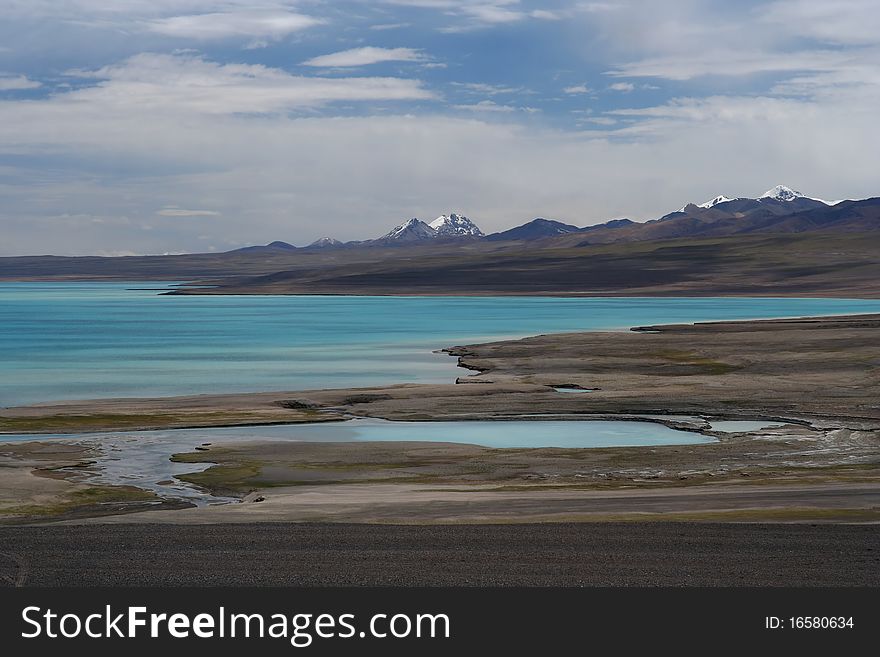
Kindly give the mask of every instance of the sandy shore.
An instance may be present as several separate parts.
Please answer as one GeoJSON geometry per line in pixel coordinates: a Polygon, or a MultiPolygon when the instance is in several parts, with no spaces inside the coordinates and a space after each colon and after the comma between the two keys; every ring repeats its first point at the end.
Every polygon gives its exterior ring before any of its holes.
{"type": "Polygon", "coordinates": [[[46,432],[317,421],[359,416],[411,421],[561,417],[580,419],[640,417],[716,436],[719,441],[705,445],[601,449],[494,449],[450,443],[249,443],[216,445],[175,457],[178,461],[215,464],[204,472],[180,477],[210,491],[248,500],[243,504],[210,508],[144,512],[151,500],[114,500],[112,491],[102,490],[100,501],[75,499],[87,486],[88,451],[52,455],[51,447],[35,462],[34,443],[5,444],[0,451],[0,510],[6,522],[69,521],[100,514],[105,522],[225,522],[315,520],[370,522],[489,522],[635,519],[876,522],[880,517],[877,490],[880,478],[880,383],[877,339],[880,315],[837,318],[714,323],[643,328],[632,332],[553,335],[449,349],[476,375],[460,377],[458,384],[393,386],[366,390],[330,390],[133,400],[103,400],[3,409],[0,420],[3,430],[46,432]],[[783,426],[744,433],[711,432],[707,418],[773,418],[783,426]],[[592,390],[581,395],[555,392],[560,385],[592,390]]]}

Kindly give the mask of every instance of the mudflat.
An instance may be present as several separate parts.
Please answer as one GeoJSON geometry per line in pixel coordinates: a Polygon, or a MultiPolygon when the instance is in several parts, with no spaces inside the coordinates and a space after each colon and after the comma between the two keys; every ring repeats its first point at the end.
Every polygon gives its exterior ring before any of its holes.
{"type": "MultiPolygon", "coordinates": [[[[76,504],[64,490],[51,491],[60,498],[40,509],[22,501],[12,478],[4,477],[4,522],[83,521],[82,516],[101,515],[100,522],[199,523],[297,521],[424,523],[647,520],[871,523],[880,520],[880,353],[877,340],[880,316],[858,316],[644,327],[632,331],[552,335],[448,349],[475,375],[461,377],[458,384],[393,386],[371,389],[306,391],[143,400],[105,400],[5,409],[0,421],[14,425],[27,421],[30,431],[57,431],[62,423],[105,429],[187,425],[187,414],[226,414],[230,424],[245,423],[236,414],[255,413],[265,422],[304,422],[368,416],[393,420],[491,420],[532,419],[538,432],[541,419],[641,419],[714,436],[717,441],[700,445],[589,449],[497,449],[452,443],[387,442],[335,443],[273,442],[210,445],[172,458],[208,469],[178,477],[209,492],[241,498],[244,504],[174,510],[151,510],[146,499],[124,508],[102,498],[98,504],[76,504]],[[730,432],[713,429],[712,422],[725,419],[772,419],[777,426],[730,432]],[[174,424],[164,425],[160,413],[174,414],[174,424]],[[118,414],[129,418],[122,427],[114,422],[118,414]],[[578,394],[560,393],[558,389],[589,391],[578,394]]],[[[88,455],[72,465],[70,455],[34,464],[28,443],[3,445],[2,464],[6,472],[51,473],[70,487],[87,486],[88,455]]]]}

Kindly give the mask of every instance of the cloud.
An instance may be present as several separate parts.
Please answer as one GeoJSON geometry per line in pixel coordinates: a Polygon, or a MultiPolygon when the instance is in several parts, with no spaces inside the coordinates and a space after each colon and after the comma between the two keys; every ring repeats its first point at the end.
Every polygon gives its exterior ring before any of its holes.
{"type": "Polygon", "coordinates": [[[285,11],[299,3],[288,0],[262,0],[256,3],[252,0],[127,0],[109,3],[105,0],[4,0],[4,11],[9,15],[16,18],[32,16],[40,17],[55,16],[65,19],[72,18],[82,19],[94,16],[122,18],[195,14],[204,14],[223,11],[252,10],[255,4],[262,10],[271,11],[285,11]]]}
{"type": "Polygon", "coordinates": [[[578,120],[583,123],[591,123],[596,125],[605,126],[611,126],[616,124],[619,122],[617,120],[609,117],[588,117],[578,120]]]}
{"type": "Polygon", "coordinates": [[[528,16],[520,11],[510,9],[505,6],[512,3],[505,3],[464,5],[461,8],[462,13],[475,19],[480,23],[489,24],[509,23],[519,21],[528,16]]]}
{"type": "Polygon", "coordinates": [[[617,117],[635,118],[640,120],[616,131],[618,135],[636,135],[662,138],[681,129],[698,129],[702,126],[714,126],[720,130],[726,127],[735,126],[760,132],[770,125],[778,126],[779,133],[794,136],[795,126],[812,123],[816,116],[829,110],[816,104],[798,99],[789,99],[764,96],[753,97],[731,96],[713,96],[704,98],[685,97],[673,99],[663,105],[641,108],[611,110],[606,113],[617,117]]]}
{"type": "Polygon", "coordinates": [[[576,85],[565,87],[563,90],[564,93],[573,95],[580,94],[585,94],[591,91],[585,84],[576,85]]]}
{"type": "Polygon", "coordinates": [[[876,68],[880,63],[877,34],[880,29],[880,9],[874,0],[847,0],[831,3],[820,0],[776,0],[756,3],[747,11],[738,3],[678,1],[658,3],[641,0],[619,0],[615,10],[584,14],[584,23],[597,37],[585,40],[585,56],[592,56],[598,46],[604,47],[607,57],[617,62],[606,72],[611,76],[629,78],[642,77],[715,84],[718,76],[746,78],[760,75],[773,76],[780,80],[786,76],[823,73],[839,74],[866,63],[876,68]]]}
{"type": "Polygon", "coordinates": [[[484,119],[477,110],[458,117],[408,115],[292,118],[285,115],[200,114],[194,118],[187,109],[165,112],[131,102],[122,113],[85,100],[69,104],[61,93],[40,101],[0,101],[0,143],[5,153],[14,150],[33,159],[33,165],[0,170],[2,250],[5,254],[34,252],[93,253],[97,250],[147,252],[221,250],[280,239],[301,245],[329,232],[347,239],[371,238],[388,230],[398,216],[425,216],[439,207],[460,206],[486,230],[499,230],[536,216],[551,215],[581,226],[615,216],[652,219],[689,201],[713,197],[721,186],[761,190],[788,179],[811,196],[837,198],[876,195],[876,154],[880,148],[880,136],[875,129],[875,105],[727,96],[633,109],[614,114],[621,129],[577,132],[484,119]],[[210,219],[209,234],[203,221],[170,221],[156,226],[155,198],[170,199],[180,208],[208,208],[223,214],[210,219]],[[94,224],[71,216],[129,218],[127,223],[94,224]],[[142,167],[122,174],[113,165],[122,161],[142,167]],[[140,231],[141,224],[153,225],[153,231],[140,231]]]}
{"type": "Polygon", "coordinates": [[[401,29],[405,28],[410,27],[410,23],[401,22],[399,23],[391,23],[375,24],[370,26],[369,29],[377,31],[393,30],[397,29],[401,29]]]}
{"type": "Polygon", "coordinates": [[[17,90],[25,90],[38,88],[42,86],[40,82],[32,80],[23,75],[13,76],[8,76],[0,75],[0,91],[17,90]]]}
{"type": "Polygon", "coordinates": [[[423,62],[429,59],[419,50],[408,48],[361,47],[319,56],[304,61],[303,65],[315,67],[356,67],[385,62],[423,62]]]}
{"type": "Polygon", "coordinates": [[[450,84],[455,87],[466,92],[483,95],[488,95],[511,94],[520,93],[524,91],[523,87],[519,87],[500,85],[495,85],[484,83],[471,83],[451,82],[450,84]]]}
{"type": "Polygon", "coordinates": [[[561,20],[565,17],[561,13],[553,11],[543,10],[534,10],[528,13],[530,17],[539,19],[544,20],[561,20]]]}
{"type": "Polygon", "coordinates": [[[175,16],[153,20],[148,23],[148,30],[167,36],[200,40],[206,41],[239,37],[279,39],[291,34],[323,23],[321,19],[297,13],[272,11],[231,11],[175,16]]]}
{"type": "Polygon", "coordinates": [[[75,90],[60,96],[57,102],[75,109],[85,103],[101,108],[105,113],[122,112],[147,108],[160,113],[171,113],[183,111],[208,114],[262,113],[283,112],[300,108],[315,107],[338,101],[384,101],[429,99],[435,97],[416,80],[382,77],[325,78],[292,75],[282,70],[259,65],[237,64],[221,64],[190,55],[140,54],[120,64],[103,67],[95,71],[70,71],[71,75],[99,80],[96,85],[75,90]]]}
{"type": "Polygon", "coordinates": [[[851,53],[829,50],[816,50],[788,52],[725,50],[705,50],[698,56],[684,54],[650,58],[621,65],[609,71],[609,75],[620,77],[653,77],[674,80],[688,80],[704,76],[742,76],[760,73],[834,70],[848,64],[852,58],[851,53]]]}
{"type": "Polygon", "coordinates": [[[439,10],[445,15],[457,20],[454,24],[438,27],[439,31],[452,34],[501,25],[513,24],[529,18],[541,20],[551,20],[560,18],[560,13],[543,9],[528,11],[521,8],[519,0],[384,0],[385,4],[418,8],[429,10],[439,10]]]}
{"type": "Polygon", "coordinates": [[[609,89],[616,91],[625,92],[629,92],[633,91],[635,87],[634,84],[627,82],[617,82],[609,85],[609,89]]]}
{"type": "Polygon", "coordinates": [[[502,112],[506,113],[515,111],[515,108],[510,106],[496,104],[494,101],[488,100],[484,100],[477,103],[471,104],[461,104],[452,106],[456,109],[477,112],[502,112]]]}
{"type": "Polygon", "coordinates": [[[197,217],[220,216],[219,212],[207,210],[202,210],[186,209],[173,206],[166,206],[166,207],[156,212],[157,215],[165,217],[197,217]]]}
{"type": "Polygon", "coordinates": [[[880,8],[868,1],[785,0],[733,3],[716,0],[515,1],[419,0],[356,4],[281,0],[5,0],[2,43],[14,53],[15,68],[3,79],[20,86],[20,74],[44,84],[37,93],[0,95],[0,251],[6,254],[49,250],[62,253],[218,251],[278,239],[300,244],[329,233],[354,240],[383,234],[399,216],[424,216],[440,207],[461,207],[486,230],[502,229],[535,216],[550,215],[581,225],[611,217],[654,218],[689,201],[713,197],[726,188],[759,191],[786,179],[814,197],[839,198],[875,195],[880,133],[876,129],[876,109],[880,104],[880,48],[874,35],[880,8]],[[392,51],[402,33],[370,30],[380,24],[411,23],[405,44],[438,58],[409,65],[413,70],[450,61],[450,75],[434,75],[452,100],[446,103],[418,75],[389,77],[291,68],[311,55],[369,43],[392,51]],[[605,91],[586,110],[583,95],[555,93],[540,104],[523,101],[530,88],[578,90],[587,79],[605,91]],[[326,24],[287,32],[290,25],[233,21],[231,16],[284,16],[308,15],[326,24]],[[457,31],[497,29],[499,33],[435,38],[424,35],[439,28],[457,31]],[[607,85],[632,84],[638,90],[660,86],[649,94],[611,93],[607,85]],[[241,47],[279,42],[271,51],[242,51],[241,47]],[[69,79],[57,78],[63,67],[82,67],[69,79]],[[593,76],[604,71],[610,76],[600,85],[593,76]]]}
{"type": "Polygon", "coordinates": [[[875,0],[837,0],[830,2],[823,0],[779,0],[770,3],[759,12],[760,19],[774,28],[801,36],[814,38],[823,42],[837,44],[857,44],[872,45],[876,44],[880,33],[880,13],[875,0]]]}

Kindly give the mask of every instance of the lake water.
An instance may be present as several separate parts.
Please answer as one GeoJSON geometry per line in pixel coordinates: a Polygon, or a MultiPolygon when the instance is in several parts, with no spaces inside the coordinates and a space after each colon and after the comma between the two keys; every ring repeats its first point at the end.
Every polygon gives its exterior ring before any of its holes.
{"type": "Polygon", "coordinates": [[[129,485],[152,491],[162,496],[185,499],[198,504],[234,501],[229,498],[216,497],[176,479],[175,475],[203,470],[208,464],[175,463],[170,460],[172,453],[191,452],[204,443],[219,444],[230,442],[269,441],[343,442],[354,441],[417,441],[466,443],[495,448],[523,448],[540,447],[585,448],[625,446],[689,445],[713,442],[714,438],[694,432],[673,429],[657,423],[630,421],[527,421],[393,422],[374,419],[355,419],[349,421],[318,424],[169,430],[69,435],[0,435],[2,441],[62,439],[76,443],[86,443],[97,450],[94,462],[89,470],[89,481],[94,484],[129,485]]]}
{"type": "Polygon", "coordinates": [[[368,386],[404,382],[449,382],[466,373],[456,368],[454,358],[431,351],[454,345],[544,333],[591,330],[624,330],[637,325],[715,320],[880,312],[880,300],[735,298],[348,297],[333,296],[162,296],[154,289],[165,285],[153,283],[25,283],[0,283],[0,407],[55,400],[368,386]]]}

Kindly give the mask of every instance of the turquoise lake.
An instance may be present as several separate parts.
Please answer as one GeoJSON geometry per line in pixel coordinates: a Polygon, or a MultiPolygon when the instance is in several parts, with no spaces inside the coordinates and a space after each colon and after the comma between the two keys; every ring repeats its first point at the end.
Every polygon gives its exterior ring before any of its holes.
{"type": "Polygon", "coordinates": [[[0,407],[54,400],[367,386],[403,382],[449,382],[466,373],[455,367],[455,359],[432,351],[457,344],[564,331],[624,330],[637,325],[715,320],[880,312],[880,300],[743,298],[343,297],[339,296],[163,296],[155,290],[168,285],[152,283],[0,283],[0,407]]]}

